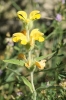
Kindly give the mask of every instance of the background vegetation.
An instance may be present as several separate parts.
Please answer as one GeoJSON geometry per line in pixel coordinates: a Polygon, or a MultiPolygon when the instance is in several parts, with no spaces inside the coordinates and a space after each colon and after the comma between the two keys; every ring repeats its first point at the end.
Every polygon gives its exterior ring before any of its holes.
{"type": "Polygon", "coordinates": [[[22,27],[22,23],[18,20],[16,13],[17,11],[22,10],[26,11],[29,14],[31,11],[36,9],[40,11],[41,13],[41,19],[35,22],[34,24],[34,28],[38,28],[43,32],[45,36],[45,40],[44,42],[39,44],[37,41],[37,46],[39,49],[34,51],[37,56],[46,56],[52,53],[54,54],[46,58],[47,61],[45,69],[41,71],[37,70],[34,75],[34,80],[37,93],[38,93],[37,100],[66,100],[66,1],[64,4],[63,0],[0,0],[0,100],[31,100],[31,95],[28,89],[24,84],[21,79],[22,74],[23,75],[27,77],[30,81],[30,76],[27,70],[23,67],[17,66],[13,64],[4,63],[3,60],[6,59],[14,58],[18,58],[17,55],[18,54],[23,50],[24,52],[24,49],[21,50],[20,48],[23,48],[18,44],[14,44],[12,40],[12,35],[13,33],[21,31],[22,27]],[[58,13],[61,16],[59,17],[58,18],[58,13]],[[18,74],[20,74],[19,76],[18,78],[18,74]]]}

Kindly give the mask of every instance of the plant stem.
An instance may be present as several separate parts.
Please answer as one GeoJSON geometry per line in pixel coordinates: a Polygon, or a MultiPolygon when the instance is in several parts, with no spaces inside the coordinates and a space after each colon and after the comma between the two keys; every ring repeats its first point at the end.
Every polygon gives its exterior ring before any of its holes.
{"type": "MultiPolygon", "coordinates": [[[[36,91],[34,86],[33,77],[34,72],[35,68],[35,66],[33,70],[32,69],[30,76],[31,74],[31,78],[32,90],[33,90],[32,93],[33,93],[32,98],[34,100],[36,100],[36,91]]],[[[32,56],[32,49],[30,49],[28,53],[28,55],[29,67],[31,67],[32,59],[33,61],[32,56]]],[[[26,36],[28,41],[30,41],[29,29],[27,25],[26,30],[27,28],[27,35],[26,36]]]]}
{"type": "MultiPolygon", "coordinates": [[[[33,92],[32,99],[35,100],[36,100],[36,90],[35,89],[33,79],[34,81],[33,76],[34,73],[35,67],[32,72],[31,70],[31,75],[30,73],[31,77],[31,81],[33,92]]],[[[31,49],[29,52],[29,66],[31,66],[32,59],[31,56],[31,49]]]]}
{"type": "Polygon", "coordinates": [[[36,100],[36,92],[33,80],[34,69],[31,73],[31,82],[33,89],[33,100],[36,100]]]}

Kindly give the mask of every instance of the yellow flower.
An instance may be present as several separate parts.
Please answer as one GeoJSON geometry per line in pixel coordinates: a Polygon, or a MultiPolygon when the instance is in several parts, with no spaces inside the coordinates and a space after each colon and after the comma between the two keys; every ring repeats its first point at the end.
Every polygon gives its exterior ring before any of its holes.
{"type": "Polygon", "coordinates": [[[18,18],[22,20],[27,23],[31,21],[32,20],[40,19],[41,15],[40,16],[40,11],[36,10],[32,11],[29,15],[29,17],[27,17],[27,13],[24,11],[18,11],[17,14],[18,18]]]}
{"type": "Polygon", "coordinates": [[[41,33],[38,29],[33,29],[31,32],[30,36],[31,38],[40,42],[43,42],[44,40],[43,34],[44,35],[45,34],[41,33]]]}
{"type": "Polygon", "coordinates": [[[26,45],[29,41],[30,43],[30,45],[34,45],[34,44],[36,40],[40,42],[43,42],[44,40],[43,33],[42,33],[37,29],[33,29],[30,34],[30,41],[27,40],[27,38],[26,33],[27,35],[26,30],[24,33],[22,30],[22,33],[15,33],[13,34],[13,38],[12,38],[14,42],[19,42],[19,40],[21,44],[24,45],[26,45]]]}
{"type": "Polygon", "coordinates": [[[26,36],[22,33],[14,33],[13,36],[13,38],[12,38],[14,42],[19,42],[19,40],[21,44],[26,45],[27,44],[27,40],[26,36]]]}
{"type": "Polygon", "coordinates": [[[36,61],[35,64],[40,70],[44,69],[46,60],[41,60],[40,62],[36,61]]]}
{"type": "Polygon", "coordinates": [[[29,19],[33,20],[40,19],[41,15],[40,16],[40,11],[36,10],[34,11],[32,11],[29,16],[29,19]]]}
{"type": "Polygon", "coordinates": [[[37,62],[32,62],[32,63],[29,61],[28,60],[25,64],[25,67],[29,69],[35,65],[37,66],[39,70],[40,70],[44,69],[46,64],[46,60],[41,60],[40,62],[36,61],[37,62]]]}

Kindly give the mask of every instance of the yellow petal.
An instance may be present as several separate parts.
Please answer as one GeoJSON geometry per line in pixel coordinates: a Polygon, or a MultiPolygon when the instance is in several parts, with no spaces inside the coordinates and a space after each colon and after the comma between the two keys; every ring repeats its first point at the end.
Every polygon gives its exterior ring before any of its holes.
{"type": "Polygon", "coordinates": [[[22,36],[22,33],[18,32],[19,33],[15,33],[12,35],[16,37],[17,35],[17,37],[22,36]]]}
{"type": "Polygon", "coordinates": [[[42,42],[44,41],[44,37],[39,37],[39,40],[37,41],[42,42]]]}
{"type": "Polygon", "coordinates": [[[14,33],[13,36],[13,38],[12,38],[14,42],[22,41],[21,44],[24,42],[25,45],[27,43],[24,41],[27,41],[26,36],[22,33],[14,33]]]}
{"type": "Polygon", "coordinates": [[[40,19],[41,15],[40,16],[40,11],[36,10],[35,10],[31,12],[29,16],[29,17],[31,20],[40,19]]]}
{"type": "Polygon", "coordinates": [[[27,39],[22,39],[21,42],[22,45],[26,45],[27,43],[27,39]]]}
{"type": "Polygon", "coordinates": [[[43,34],[44,33],[42,33],[37,29],[33,29],[31,32],[30,37],[34,39],[34,40],[38,40],[39,42],[43,42],[44,40],[43,36],[42,38],[43,34]]]}
{"type": "Polygon", "coordinates": [[[36,61],[35,64],[40,70],[44,69],[46,60],[41,60],[40,62],[36,61]]]}
{"type": "Polygon", "coordinates": [[[35,36],[33,35],[36,34],[38,31],[38,29],[33,29],[30,34],[31,37],[35,36]]]}
{"type": "Polygon", "coordinates": [[[17,42],[21,39],[18,37],[14,37],[12,38],[13,42],[17,42]]]}
{"type": "Polygon", "coordinates": [[[22,34],[20,33],[14,33],[12,38],[13,42],[18,42],[19,41],[22,34]]]}
{"type": "Polygon", "coordinates": [[[40,32],[39,29],[33,29],[31,32],[30,36],[33,36],[37,34],[38,35],[42,36],[44,34],[40,32]]]}
{"type": "Polygon", "coordinates": [[[24,11],[18,11],[17,14],[18,18],[24,21],[27,19],[27,13],[24,11]]]}
{"type": "Polygon", "coordinates": [[[29,61],[25,63],[25,67],[30,68],[29,63],[29,61]]]}

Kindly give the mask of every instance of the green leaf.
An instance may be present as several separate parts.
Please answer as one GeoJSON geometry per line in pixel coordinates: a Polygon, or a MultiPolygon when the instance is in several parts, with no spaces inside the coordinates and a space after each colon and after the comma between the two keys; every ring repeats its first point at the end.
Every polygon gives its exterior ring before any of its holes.
{"type": "Polygon", "coordinates": [[[20,75],[22,75],[16,70],[14,70],[10,68],[6,67],[7,69],[11,71],[15,74],[19,76],[20,75]]]}
{"type": "Polygon", "coordinates": [[[56,86],[52,85],[53,86],[47,86],[49,87],[45,86],[47,87],[42,86],[36,89],[36,91],[44,89],[50,89],[54,88],[52,89],[57,88],[62,88],[60,86],[56,86]]]}
{"type": "Polygon", "coordinates": [[[11,59],[7,60],[3,60],[4,62],[13,64],[23,66],[25,62],[21,60],[15,59],[11,59]]]}
{"type": "Polygon", "coordinates": [[[6,82],[13,81],[14,79],[14,73],[11,73],[6,80],[6,82]]]}
{"type": "Polygon", "coordinates": [[[21,50],[16,46],[14,46],[14,49],[18,51],[21,50]]]}
{"type": "Polygon", "coordinates": [[[22,79],[25,85],[27,85],[31,91],[32,93],[32,86],[30,82],[23,76],[22,75],[22,79]]]}
{"type": "Polygon", "coordinates": [[[46,56],[41,56],[36,58],[37,61],[44,59],[48,57],[49,57],[53,56],[56,52],[56,51],[46,56]]]}

